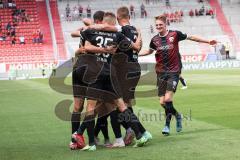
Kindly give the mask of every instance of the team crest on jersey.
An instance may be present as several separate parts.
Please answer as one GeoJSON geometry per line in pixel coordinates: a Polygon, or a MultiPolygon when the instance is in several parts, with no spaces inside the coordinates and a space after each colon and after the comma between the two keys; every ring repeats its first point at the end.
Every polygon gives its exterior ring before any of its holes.
{"type": "Polygon", "coordinates": [[[174,37],[169,37],[169,41],[172,42],[174,41],[174,37]]]}

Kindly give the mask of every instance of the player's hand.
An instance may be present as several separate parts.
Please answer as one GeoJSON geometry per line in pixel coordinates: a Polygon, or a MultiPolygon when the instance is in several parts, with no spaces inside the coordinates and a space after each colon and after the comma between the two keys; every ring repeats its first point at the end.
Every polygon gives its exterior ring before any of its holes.
{"type": "Polygon", "coordinates": [[[111,46],[108,46],[105,48],[106,52],[111,54],[115,54],[117,50],[117,47],[113,45],[109,45],[111,46]]]}
{"type": "Polygon", "coordinates": [[[82,27],[82,29],[83,31],[89,29],[89,26],[86,26],[82,27]]]}
{"type": "Polygon", "coordinates": [[[210,40],[209,43],[211,45],[216,45],[218,42],[215,40],[210,40]]]}

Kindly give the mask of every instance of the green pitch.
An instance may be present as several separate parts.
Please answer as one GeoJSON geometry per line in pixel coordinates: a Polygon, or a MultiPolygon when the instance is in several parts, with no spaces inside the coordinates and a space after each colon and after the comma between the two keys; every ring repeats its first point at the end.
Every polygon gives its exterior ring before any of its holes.
{"type": "MultiPolygon", "coordinates": [[[[224,70],[192,71],[184,72],[183,75],[189,85],[187,90],[178,90],[175,99],[175,107],[184,114],[183,128],[183,132],[176,134],[175,127],[175,120],[171,124],[171,135],[167,137],[162,136],[161,132],[164,122],[161,116],[163,111],[159,105],[158,97],[138,98],[135,113],[138,114],[148,130],[153,134],[153,139],[146,147],[140,148],[127,147],[122,149],[106,149],[99,146],[96,152],[69,151],[68,146],[70,138],[70,123],[59,119],[55,113],[55,107],[57,103],[65,99],[72,99],[71,95],[58,93],[50,88],[46,79],[13,81],[0,81],[0,160],[29,160],[52,159],[61,160],[72,159],[92,160],[96,159],[101,160],[118,160],[122,159],[135,160],[153,160],[151,159],[160,160],[225,160],[240,160],[240,154],[239,149],[240,147],[240,70],[224,70]]],[[[151,79],[153,85],[138,86],[139,91],[154,89],[155,79],[151,79]]],[[[71,81],[67,78],[66,83],[71,81]]],[[[124,135],[123,129],[122,134],[124,135]]]]}

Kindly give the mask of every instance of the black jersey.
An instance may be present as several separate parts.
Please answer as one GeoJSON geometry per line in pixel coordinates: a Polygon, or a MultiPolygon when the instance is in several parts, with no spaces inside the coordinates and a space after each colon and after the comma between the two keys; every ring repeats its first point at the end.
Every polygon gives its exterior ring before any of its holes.
{"type": "MultiPolygon", "coordinates": [[[[90,29],[83,31],[84,35],[82,34],[86,39],[88,41],[93,45],[97,47],[105,47],[110,44],[114,44],[116,45],[123,41],[128,39],[121,33],[119,32],[111,32],[99,31],[90,29]]],[[[97,62],[103,63],[104,67],[102,71],[103,71],[103,74],[110,74],[110,64],[112,60],[112,54],[108,53],[92,53],[88,52],[88,54],[95,54],[97,58],[96,59],[97,62]]]]}
{"type": "MultiPolygon", "coordinates": [[[[126,39],[126,38],[122,33],[118,32],[110,32],[100,31],[88,29],[89,30],[84,31],[84,37],[86,37],[86,40],[90,42],[93,45],[97,47],[106,47],[107,45],[114,44],[116,45],[120,43],[121,41],[126,39]]],[[[109,64],[111,62],[112,54],[108,53],[91,53],[89,54],[93,54],[97,55],[97,61],[105,62],[109,64]]]]}
{"type": "MultiPolygon", "coordinates": [[[[79,48],[80,48],[85,45],[86,38],[85,37],[82,30],[78,32],[80,32],[80,39],[78,40],[80,40],[79,44],[79,48]]],[[[81,55],[82,54],[75,54],[75,56],[73,60],[73,70],[75,70],[78,66],[79,65],[79,61],[78,60],[81,55]]]]}
{"type": "Polygon", "coordinates": [[[81,30],[80,33],[80,38],[79,49],[80,47],[85,45],[86,38],[84,34],[82,33],[85,32],[81,30]]]}
{"type": "MultiPolygon", "coordinates": [[[[130,25],[124,25],[126,26],[122,26],[121,29],[121,33],[122,33],[131,41],[135,43],[137,39],[138,35],[138,33],[135,27],[130,25]]],[[[132,49],[129,50],[124,52],[126,55],[127,53],[128,59],[128,61],[131,62],[137,62],[138,60],[138,56],[137,51],[135,51],[132,49]]]]}

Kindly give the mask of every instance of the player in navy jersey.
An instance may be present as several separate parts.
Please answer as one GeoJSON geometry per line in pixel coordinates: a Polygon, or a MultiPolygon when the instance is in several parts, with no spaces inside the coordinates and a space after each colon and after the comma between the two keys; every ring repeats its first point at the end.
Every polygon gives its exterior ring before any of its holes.
{"type": "MultiPolygon", "coordinates": [[[[95,76],[95,80],[89,83],[88,89],[86,94],[88,98],[87,103],[87,110],[88,114],[86,115],[82,125],[86,124],[89,138],[89,146],[84,147],[84,150],[95,150],[93,131],[94,131],[94,111],[98,99],[110,100],[108,99],[114,100],[120,112],[122,112],[122,120],[126,122],[128,126],[130,126],[134,131],[136,135],[137,140],[136,142],[136,146],[142,146],[148,141],[144,138],[139,130],[138,125],[139,122],[135,114],[130,112],[127,108],[123,101],[121,97],[122,97],[118,83],[117,84],[116,74],[114,70],[114,67],[110,65],[111,60],[112,56],[110,50],[107,46],[108,43],[115,44],[121,44],[124,39],[126,45],[127,40],[123,34],[116,32],[107,32],[92,30],[87,30],[83,32],[87,38],[85,45],[85,50],[88,52],[86,53],[95,55],[95,60],[91,63],[95,65],[94,66],[90,66],[91,70],[86,73],[95,76]],[[125,117],[131,118],[128,121],[125,117]],[[104,91],[104,94],[103,94],[99,91],[104,91]],[[91,68],[95,66],[95,69],[94,70],[91,68]]],[[[111,13],[105,13],[104,18],[104,22],[114,26],[116,22],[115,14],[111,13]]],[[[77,134],[82,134],[80,129],[77,134]]]]}
{"type": "Polygon", "coordinates": [[[156,64],[155,68],[157,76],[158,94],[160,98],[160,102],[161,106],[165,109],[166,119],[165,128],[161,131],[165,135],[169,135],[170,131],[170,122],[173,114],[176,118],[176,131],[179,132],[182,130],[182,118],[173,105],[173,96],[177,88],[178,82],[182,67],[181,59],[179,51],[179,41],[187,39],[193,41],[202,43],[206,43],[212,45],[218,43],[214,40],[209,41],[195,36],[189,36],[179,31],[173,30],[167,30],[166,25],[166,17],[163,15],[159,15],[161,16],[155,17],[155,21],[156,29],[159,33],[152,38],[149,47],[149,49],[145,51],[140,53],[139,56],[145,56],[151,54],[155,51],[156,64]]]}

